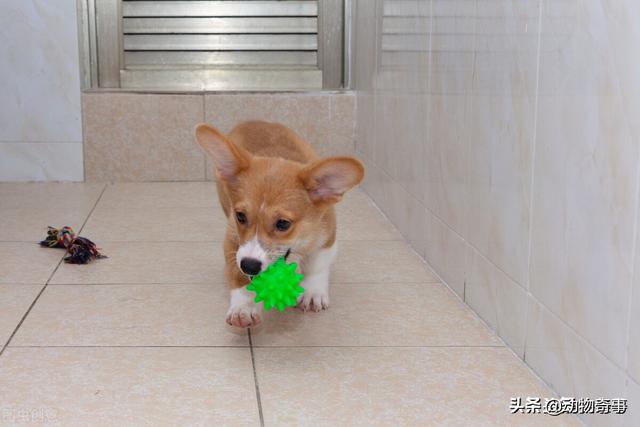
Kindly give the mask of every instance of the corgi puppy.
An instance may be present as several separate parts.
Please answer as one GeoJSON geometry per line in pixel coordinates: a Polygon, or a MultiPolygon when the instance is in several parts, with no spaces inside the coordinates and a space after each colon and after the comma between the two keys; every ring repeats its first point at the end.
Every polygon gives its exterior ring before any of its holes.
{"type": "Polygon", "coordinates": [[[230,287],[230,305],[226,317],[227,324],[243,328],[259,325],[262,321],[262,303],[255,303],[253,294],[245,289],[252,278],[280,257],[289,253],[288,261],[296,261],[305,277],[302,285],[305,289],[298,299],[298,306],[303,310],[320,311],[329,307],[329,272],[336,255],[336,221],[334,204],[340,201],[345,192],[361,182],[365,173],[361,162],[351,157],[332,157],[320,159],[313,149],[292,130],[281,124],[257,121],[238,124],[227,136],[208,124],[199,124],[195,130],[195,140],[213,160],[220,203],[228,220],[224,243],[225,275],[230,287]]]}

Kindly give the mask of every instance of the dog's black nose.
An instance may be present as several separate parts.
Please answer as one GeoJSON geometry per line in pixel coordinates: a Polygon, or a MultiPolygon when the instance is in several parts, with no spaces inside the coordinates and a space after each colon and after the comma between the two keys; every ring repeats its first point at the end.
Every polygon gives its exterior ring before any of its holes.
{"type": "Polygon", "coordinates": [[[240,265],[241,270],[246,274],[252,276],[257,275],[261,270],[261,261],[251,258],[242,258],[240,265]]]}

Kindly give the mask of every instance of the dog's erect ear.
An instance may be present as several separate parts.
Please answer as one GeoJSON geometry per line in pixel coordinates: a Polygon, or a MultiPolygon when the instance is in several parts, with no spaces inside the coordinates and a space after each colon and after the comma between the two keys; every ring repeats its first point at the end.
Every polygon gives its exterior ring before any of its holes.
{"type": "Polygon", "coordinates": [[[213,127],[203,123],[196,126],[195,131],[195,138],[197,142],[213,160],[218,175],[223,179],[230,180],[243,170],[249,167],[250,161],[250,157],[248,153],[235,145],[223,134],[213,127]]]}
{"type": "Polygon", "coordinates": [[[350,157],[331,157],[316,162],[306,167],[300,172],[299,176],[308,192],[311,199],[315,202],[335,203],[341,200],[343,194],[361,181],[364,175],[364,167],[360,161],[350,157]]]}

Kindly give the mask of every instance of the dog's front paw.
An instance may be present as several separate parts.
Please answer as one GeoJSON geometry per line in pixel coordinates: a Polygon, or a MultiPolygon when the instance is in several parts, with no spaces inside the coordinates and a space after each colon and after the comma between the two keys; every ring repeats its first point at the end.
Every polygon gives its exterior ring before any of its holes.
{"type": "Polygon", "coordinates": [[[256,326],[262,322],[262,303],[256,304],[250,294],[244,287],[231,290],[230,297],[230,304],[227,312],[226,321],[229,325],[244,328],[256,326]]]}
{"type": "Polygon", "coordinates": [[[305,291],[298,299],[298,307],[304,311],[311,311],[318,312],[325,309],[329,308],[329,296],[327,292],[317,291],[305,291]]]}
{"type": "Polygon", "coordinates": [[[244,328],[256,326],[262,322],[262,314],[257,305],[244,305],[240,306],[230,307],[227,313],[226,321],[229,325],[244,328]]]}

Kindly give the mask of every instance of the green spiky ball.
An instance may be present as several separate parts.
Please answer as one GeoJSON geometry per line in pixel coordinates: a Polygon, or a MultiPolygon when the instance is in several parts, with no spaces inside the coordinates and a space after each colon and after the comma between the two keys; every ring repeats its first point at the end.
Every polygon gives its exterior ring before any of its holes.
{"type": "Polygon", "coordinates": [[[297,263],[286,264],[284,257],[281,257],[262,272],[254,277],[246,289],[256,293],[255,302],[264,301],[264,309],[268,310],[275,307],[281,312],[286,307],[297,305],[297,298],[305,289],[298,284],[305,278],[303,274],[296,273],[297,263]]]}

